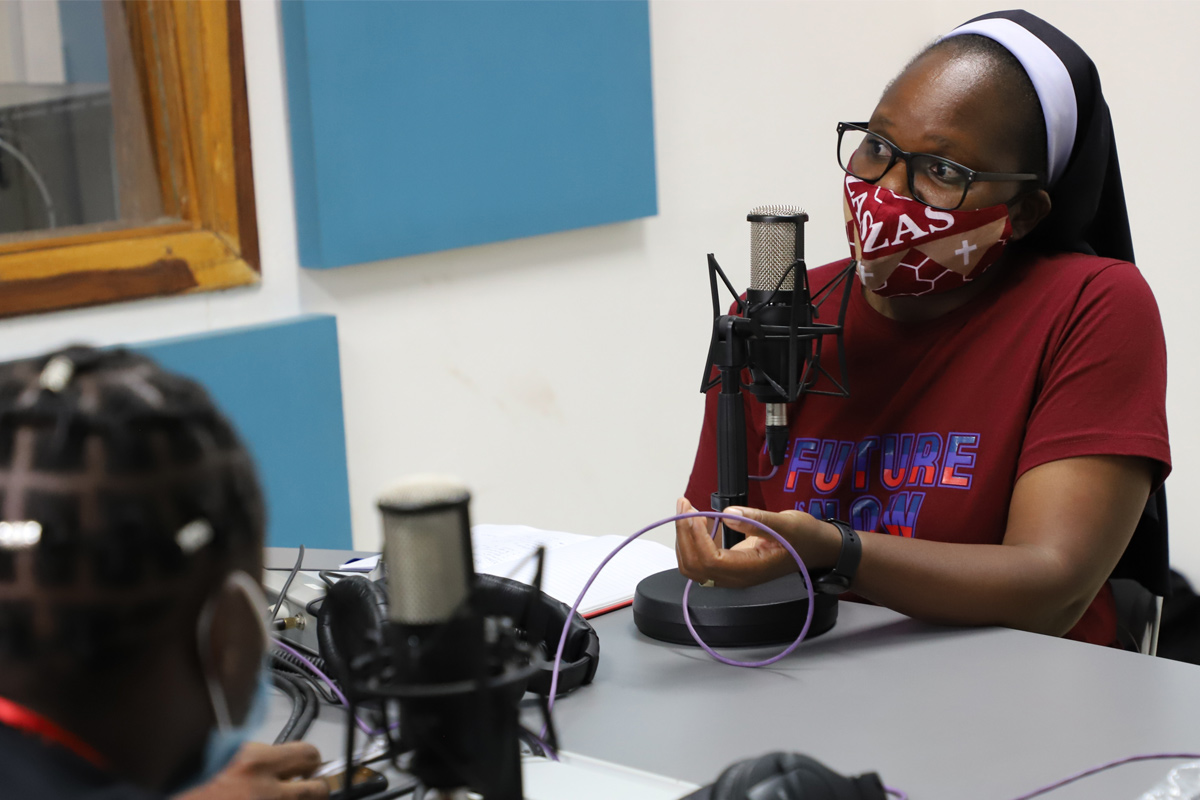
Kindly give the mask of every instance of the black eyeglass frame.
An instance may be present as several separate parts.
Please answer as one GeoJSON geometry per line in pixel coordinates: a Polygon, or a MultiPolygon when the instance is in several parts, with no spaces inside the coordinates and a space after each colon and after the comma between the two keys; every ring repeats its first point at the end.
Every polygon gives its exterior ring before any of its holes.
{"type": "Polygon", "coordinates": [[[926,153],[904,151],[884,136],[869,130],[869,122],[856,123],[839,122],[837,126],[838,134],[837,151],[838,163],[846,174],[873,185],[883,178],[897,162],[903,160],[906,167],[908,185],[912,198],[923,204],[939,210],[951,211],[959,209],[965,201],[970,188],[977,181],[1041,181],[1041,175],[1029,173],[1006,173],[977,171],[944,157],[926,153]],[[963,172],[967,177],[959,202],[953,206],[942,206],[927,202],[919,197],[914,181],[914,172],[911,166],[911,160],[916,157],[929,158],[944,162],[963,172]],[[845,165],[841,163],[841,147],[844,134],[848,129],[868,134],[887,144],[892,149],[892,156],[886,167],[880,175],[873,179],[867,179],[855,174],[845,165]]]}

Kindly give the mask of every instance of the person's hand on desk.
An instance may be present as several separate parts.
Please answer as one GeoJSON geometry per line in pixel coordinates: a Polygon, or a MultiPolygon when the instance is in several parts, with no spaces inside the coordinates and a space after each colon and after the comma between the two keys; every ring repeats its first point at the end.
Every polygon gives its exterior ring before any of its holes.
{"type": "Polygon", "coordinates": [[[281,745],[250,743],[244,745],[232,763],[209,782],[184,794],[176,796],[173,800],[323,800],[329,796],[328,784],[318,779],[305,779],[321,764],[321,757],[316,748],[304,742],[292,742],[281,745]]]}
{"type": "MultiPolygon", "coordinates": [[[[762,583],[798,571],[794,558],[775,540],[748,523],[727,521],[728,527],[748,537],[730,549],[723,549],[713,540],[711,520],[700,517],[676,521],[676,552],[681,573],[686,577],[701,584],[711,581],[717,586],[729,588],[742,588],[762,583]]],[[[837,528],[804,512],[791,510],[775,513],[747,508],[728,508],[727,512],[749,518],[766,525],[788,541],[810,569],[832,567],[836,561],[841,541],[837,528]]],[[[683,497],[677,501],[677,514],[692,513],[696,509],[683,497]]]]}

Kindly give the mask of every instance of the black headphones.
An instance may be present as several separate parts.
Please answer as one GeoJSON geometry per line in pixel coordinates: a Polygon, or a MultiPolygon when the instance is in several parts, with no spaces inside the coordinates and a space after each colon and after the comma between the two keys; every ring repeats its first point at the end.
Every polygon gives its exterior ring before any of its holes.
{"type": "MultiPolygon", "coordinates": [[[[475,608],[487,616],[508,617],[521,626],[526,642],[540,648],[547,663],[529,679],[526,690],[542,695],[550,693],[552,661],[565,624],[570,620],[557,687],[560,696],[592,681],[599,662],[599,638],[592,626],[579,615],[570,616],[570,607],[526,584],[493,575],[477,574],[472,598],[475,608]]],[[[344,681],[351,664],[378,651],[383,644],[387,613],[387,600],[382,581],[373,582],[362,576],[342,577],[329,587],[318,613],[317,635],[320,653],[338,678],[344,681]]]]}
{"type": "Polygon", "coordinates": [[[777,752],[733,764],[722,773],[714,784],[688,796],[685,800],[886,800],[885,790],[878,775],[874,772],[854,777],[842,776],[810,757],[792,753],[777,752]]]}

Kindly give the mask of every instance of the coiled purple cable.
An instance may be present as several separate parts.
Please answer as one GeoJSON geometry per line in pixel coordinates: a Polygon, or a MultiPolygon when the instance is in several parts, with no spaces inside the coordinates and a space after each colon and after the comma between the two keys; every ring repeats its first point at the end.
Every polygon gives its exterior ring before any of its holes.
{"type": "MultiPolygon", "coordinates": [[[[573,604],[568,620],[576,615],[584,597],[594,581],[615,555],[631,542],[649,531],[668,523],[691,518],[702,517],[717,520],[732,520],[743,521],[775,538],[795,560],[803,576],[809,600],[805,623],[798,637],[780,653],[767,659],[753,662],[743,662],[728,658],[717,653],[701,639],[690,619],[688,604],[690,589],[694,582],[689,580],[684,588],[682,608],[686,625],[695,642],[715,660],[730,665],[750,668],[765,666],[775,663],[793,652],[806,637],[813,617],[813,585],[805,564],[791,544],[769,527],[757,521],[743,516],[721,512],[702,512],[696,511],[671,516],[648,525],[628,537],[605,558],[591,575],[573,604]]],[[[1178,753],[1172,754],[1162,753],[1130,756],[1090,768],[1020,796],[1013,800],[1029,800],[1079,780],[1114,767],[1133,762],[1162,759],[1200,759],[1200,754],[1178,753]]],[[[565,625],[556,650],[553,666],[548,708],[553,708],[562,658],[570,625],[565,625]]],[[[901,800],[908,800],[908,795],[899,789],[885,785],[885,792],[901,800]]],[[[542,738],[546,733],[546,727],[542,727],[542,738]]]]}
{"type": "MultiPolygon", "coordinates": [[[[576,615],[581,602],[594,581],[615,555],[631,542],[648,532],[665,524],[686,519],[702,517],[717,520],[732,520],[745,522],[776,539],[795,560],[803,576],[809,599],[805,623],[796,639],[780,653],[761,661],[743,662],[728,658],[717,653],[700,638],[691,621],[688,600],[693,581],[689,580],[685,587],[683,597],[683,610],[685,623],[692,637],[702,649],[717,661],[734,666],[753,668],[765,666],[775,663],[793,652],[805,638],[809,630],[813,616],[813,585],[805,564],[791,544],[769,527],[757,521],[744,516],[722,512],[706,512],[694,511],[664,518],[641,529],[628,537],[609,554],[605,558],[590,576],[573,605],[568,620],[576,615]]],[[[556,651],[553,665],[548,707],[552,709],[554,703],[565,644],[569,630],[569,625],[564,625],[556,651]]]]}
{"type": "MultiPolygon", "coordinates": [[[[809,600],[805,622],[797,638],[781,652],[769,658],[758,661],[746,662],[730,659],[716,652],[701,639],[691,620],[688,605],[690,590],[695,581],[689,580],[685,586],[682,602],[683,615],[688,631],[699,646],[716,661],[733,666],[752,668],[766,666],[777,662],[792,653],[806,637],[811,625],[814,612],[814,592],[811,578],[802,559],[790,543],[775,531],[762,523],[744,516],[722,512],[693,512],[673,515],[654,522],[632,534],[606,556],[590,576],[572,606],[568,620],[576,615],[584,597],[600,573],[616,555],[630,543],[646,533],[667,523],[693,518],[742,521],[775,538],[795,560],[803,577],[809,600]]],[[[1163,759],[1200,759],[1200,754],[1184,753],[1162,753],[1130,756],[1093,767],[1020,796],[1013,800],[1029,800],[1084,778],[1120,765],[1141,761],[1163,759]]],[[[553,708],[569,624],[565,624],[555,652],[548,704],[548,710],[553,708]]],[[[346,700],[334,683],[300,653],[279,640],[275,640],[275,644],[301,659],[309,670],[325,682],[345,704],[346,700]]],[[[530,735],[552,759],[557,760],[557,755],[544,740],[548,726],[544,726],[539,736],[530,735]]],[[[900,789],[884,786],[886,793],[902,800],[908,800],[908,795],[900,789]]],[[[377,734],[383,731],[372,731],[362,719],[356,717],[357,725],[368,733],[377,734]]]]}

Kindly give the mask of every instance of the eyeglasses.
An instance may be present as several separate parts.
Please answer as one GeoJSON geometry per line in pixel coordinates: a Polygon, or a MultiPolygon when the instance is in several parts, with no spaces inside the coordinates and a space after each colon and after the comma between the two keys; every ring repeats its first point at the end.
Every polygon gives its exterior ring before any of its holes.
{"type": "Polygon", "coordinates": [[[840,166],[847,174],[873,184],[880,180],[899,160],[905,163],[911,197],[923,203],[939,210],[955,210],[962,205],[971,186],[977,181],[1030,181],[1039,179],[1038,174],[979,172],[947,159],[930,154],[905,152],[887,139],[868,130],[867,123],[838,122],[838,156],[840,166]]]}

